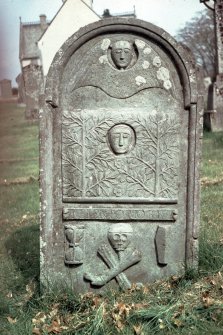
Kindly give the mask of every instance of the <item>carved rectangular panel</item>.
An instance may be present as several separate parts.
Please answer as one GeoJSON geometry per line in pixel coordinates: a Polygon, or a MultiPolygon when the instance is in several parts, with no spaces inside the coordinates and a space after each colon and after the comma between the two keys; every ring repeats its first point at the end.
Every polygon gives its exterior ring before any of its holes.
{"type": "Polygon", "coordinates": [[[150,221],[175,221],[177,217],[177,211],[172,209],[133,209],[101,208],[64,208],[63,213],[63,218],[66,220],[102,220],[111,221],[120,220],[143,221],[145,220],[150,221]]]}
{"type": "Polygon", "coordinates": [[[85,245],[84,238],[85,226],[83,225],[75,225],[71,224],[67,224],[64,226],[65,234],[65,258],[64,260],[65,264],[70,265],[79,265],[83,263],[84,251],[83,249],[85,245]]]}
{"type": "Polygon", "coordinates": [[[75,110],[71,112],[63,112],[62,157],[63,195],[63,201],[72,202],[87,199],[106,199],[110,201],[123,199],[127,202],[136,199],[148,199],[152,201],[177,201],[178,186],[179,136],[179,124],[176,113],[170,112],[139,110],[112,110],[101,109],[97,110],[75,110]]]}

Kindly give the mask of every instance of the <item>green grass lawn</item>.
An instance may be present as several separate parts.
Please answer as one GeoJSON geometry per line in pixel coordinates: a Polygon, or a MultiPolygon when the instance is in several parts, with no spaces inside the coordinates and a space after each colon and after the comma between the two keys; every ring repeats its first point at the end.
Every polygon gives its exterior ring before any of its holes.
{"type": "Polygon", "coordinates": [[[26,285],[34,278],[38,278],[39,242],[38,211],[39,211],[38,188],[38,175],[39,171],[38,162],[38,124],[30,123],[25,120],[24,115],[24,108],[19,107],[14,103],[2,103],[0,106],[0,206],[0,230],[1,228],[0,240],[0,334],[12,334],[9,327],[10,323],[5,316],[7,313],[11,314],[19,308],[18,303],[26,289],[26,285]],[[28,179],[32,176],[29,183],[20,183],[20,179],[28,179]],[[16,177],[18,184],[14,185],[13,181],[16,177]],[[7,181],[9,185],[3,185],[7,181]],[[13,297],[9,298],[9,294],[13,297]]]}
{"type": "Polygon", "coordinates": [[[91,335],[112,335],[183,334],[188,335],[223,334],[223,133],[212,134],[204,133],[202,165],[201,220],[200,233],[199,272],[189,269],[183,278],[176,277],[154,283],[140,289],[133,287],[129,292],[108,292],[103,296],[98,296],[90,293],[80,296],[75,296],[70,290],[59,287],[55,287],[41,295],[39,291],[39,236],[38,213],[39,202],[38,187],[38,125],[27,122],[24,118],[24,109],[12,104],[0,104],[0,214],[0,335],[29,335],[33,334],[42,335],[50,334],[91,335]]]}

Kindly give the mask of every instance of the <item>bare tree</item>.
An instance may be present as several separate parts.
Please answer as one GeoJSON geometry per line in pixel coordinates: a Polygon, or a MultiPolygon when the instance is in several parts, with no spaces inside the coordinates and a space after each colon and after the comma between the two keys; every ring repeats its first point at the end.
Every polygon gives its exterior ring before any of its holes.
{"type": "Polygon", "coordinates": [[[209,76],[214,77],[215,73],[216,53],[215,37],[213,12],[210,10],[205,10],[199,13],[188,22],[186,23],[184,28],[180,29],[177,34],[176,39],[183,44],[190,48],[197,62],[203,69],[205,76],[209,76]]]}

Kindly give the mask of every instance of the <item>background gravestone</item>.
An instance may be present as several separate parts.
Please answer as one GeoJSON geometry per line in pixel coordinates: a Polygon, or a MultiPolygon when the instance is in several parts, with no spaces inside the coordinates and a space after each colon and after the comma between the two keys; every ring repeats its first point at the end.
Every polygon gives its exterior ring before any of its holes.
{"type": "Polygon", "coordinates": [[[175,274],[182,274],[186,266],[196,266],[199,211],[199,165],[202,112],[197,93],[195,68],[186,52],[164,31],[148,23],[133,19],[107,19],[100,22],[87,26],[71,37],[58,52],[53,62],[48,76],[40,114],[41,154],[41,277],[42,283],[55,282],[66,283],[78,291],[107,288],[111,286],[130,287],[132,283],[144,283],[175,274]]]}
{"type": "Polygon", "coordinates": [[[5,79],[4,79],[0,81],[0,95],[2,99],[8,99],[12,98],[12,91],[11,80],[5,79]]]}

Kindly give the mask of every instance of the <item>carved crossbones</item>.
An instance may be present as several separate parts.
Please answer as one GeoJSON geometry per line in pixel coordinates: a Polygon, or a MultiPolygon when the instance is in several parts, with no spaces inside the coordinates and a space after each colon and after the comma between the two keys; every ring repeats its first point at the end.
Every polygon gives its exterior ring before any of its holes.
{"type": "Polygon", "coordinates": [[[112,279],[115,278],[122,289],[128,289],[131,287],[131,283],[123,272],[125,270],[134,264],[138,263],[142,257],[140,252],[135,248],[130,248],[128,247],[131,241],[131,237],[133,232],[131,226],[128,224],[113,224],[109,230],[108,234],[108,238],[111,244],[118,254],[118,260],[114,255],[109,247],[105,244],[101,245],[98,249],[98,253],[109,268],[104,274],[100,275],[94,275],[90,273],[84,274],[84,278],[90,281],[92,285],[99,286],[103,286],[112,279]]]}

